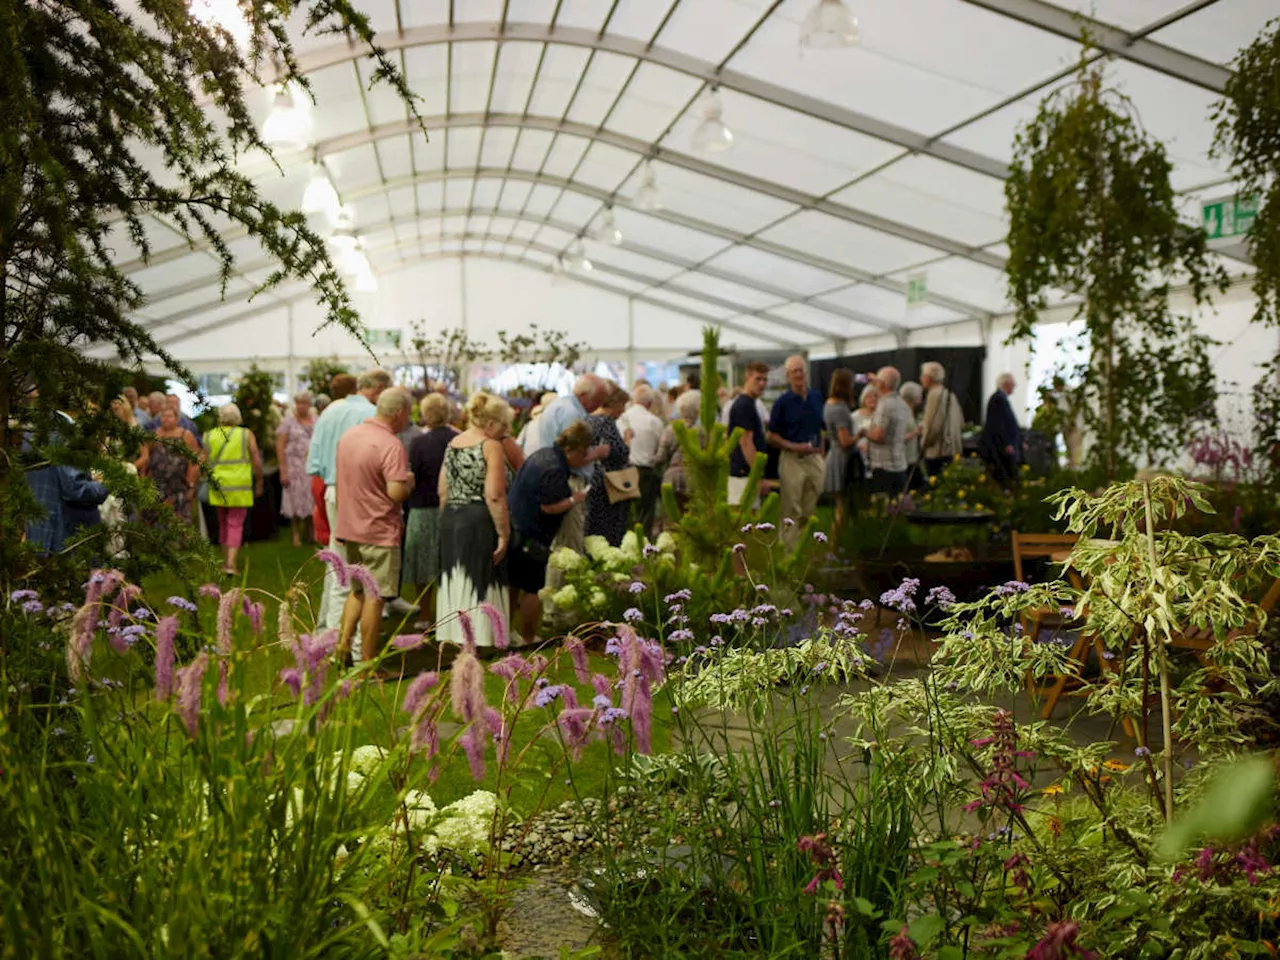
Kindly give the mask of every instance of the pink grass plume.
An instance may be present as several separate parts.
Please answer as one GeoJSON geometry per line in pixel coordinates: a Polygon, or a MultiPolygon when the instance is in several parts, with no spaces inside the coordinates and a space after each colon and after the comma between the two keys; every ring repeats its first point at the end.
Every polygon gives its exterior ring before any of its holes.
{"type": "Polygon", "coordinates": [[[347,570],[352,581],[360,584],[367,598],[374,599],[382,599],[382,594],[376,580],[366,567],[354,563],[348,566],[347,570]]]}
{"type": "Polygon", "coordinates": [[[457,614],[460,626],[463,636],[463,643],[464,651],[469,654],[475,655],[476,651],[476,641],[473,623],[468,612],[459,610],[457,614]]]}
{"type": "Polygon", "coordinates": [[[574,666],[575,676],[579,683],[585,684],[591,681],[589,660],[585,645],[581,638],[571,636],[564,641],[563,647],[570,655],[574,666]]]}
{"type": "Polygon", "coordinates": [[[495,646],[499,649],[507,649],[509,645],[509,633],[506,615],[492,603],[484,602],[479,605],[481,610],[485,615],[489,622],[495,646]]]}
{"type": "Polygon", "coordinates": [[[202,697],[203,678],[209,663],[208,653],[202,650],[193,662],[177,671],[176,711],[189,736],[195,739],[202,697]]]}
{"type": "Polygon", "coordinates": [[[173,690],[175,649],[175,641],[178,628],[178,619],[176,615],[171,615],[161,619],[157,624],[156,635],[155,674],[155,698],[160,701],[168,700],[173,690]]]}

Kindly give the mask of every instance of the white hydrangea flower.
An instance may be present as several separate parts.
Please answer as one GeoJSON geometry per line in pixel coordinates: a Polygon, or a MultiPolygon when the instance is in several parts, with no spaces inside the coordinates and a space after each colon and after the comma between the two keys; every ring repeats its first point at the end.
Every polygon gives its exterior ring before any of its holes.
{"type": "Polygon", "coordinates": [[[584,546],[587,556],[598,562],[602,561],[607,551],[612,549],[605,537],[597,535],[594,535],[585,537],[584,546]]]}
{"type": "Polygon", "coordinates": [[[445,807],[441,812],[443,819],[435,826],[434,835],[424,839],[424,845],[428,851],[433,853],[440,848],[445,848],[464,855],[479,853],[488,850],[497,800],[493,793],[486,791],[476,791],[470,795],[445,807]]]}
{"type": "MultiPolygon", "coordinates": [[[[363,745],[352,751],[348,765],[351,770],[363,776],[367,776],[376,770],[383,763],[387,753],[381,747],[374,745],[363,745]]],[[[334,759],[339,759],[341,755],[337,754],[334,759]]]]}
{"type": "Polygon", "coordinates": [[[607,596],[600,588],[596,587],[591,590],[589,603],[594,608],[603,608],[607,606],[608,600],[607,596]]]}
{"type": "Polygon", "coordinates": [[[662,532],[655,543],[658,550],[663,553],[674,553],[676,549],[676,541],[670,532],[662,532]]]}
{"type": "Polygon", "coordinates": [[[585,559],[578,553],[569,547],[562,547],[551,555],[548,562],[550,567],[566,571],[570,571],[576,569],[585,563],[585,559]]]}
{"type": "Polygon", "coordinates": [[[634,530],[630,530],[624,535],[619,548],[627,563],[633,565],[640,562],[642,555],[642,545],[639,538],[634,530]]]}
{"type": "Polygon", "coordinates": [[[424,791],[409,791],[405,796],[403,801],[407,817],[407,825],[409,829],[416,831],[422,831],[431,825],[436,818],[438,813],[436,805],[430,796],[424,791]]]}
{"type": "Polygon", "coordinates": [[[563,587],[552,595],[552,599],[553,603],[560,608],[567,609],[572,607],[578,602],[578,596],[576,588],[571,584],[563,587]]]}

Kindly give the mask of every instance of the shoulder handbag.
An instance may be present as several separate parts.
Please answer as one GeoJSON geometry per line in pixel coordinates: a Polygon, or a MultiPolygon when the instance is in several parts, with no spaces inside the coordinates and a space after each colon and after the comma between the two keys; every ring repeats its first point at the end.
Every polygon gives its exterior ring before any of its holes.
{"type": "Polygon", "coordinates": [[[639,469],[635,466],[628,466],[618,470],[604,472],[605,488],[610,504],[615,504],[623,501],[639,499],[640,495],[639,469]]]}

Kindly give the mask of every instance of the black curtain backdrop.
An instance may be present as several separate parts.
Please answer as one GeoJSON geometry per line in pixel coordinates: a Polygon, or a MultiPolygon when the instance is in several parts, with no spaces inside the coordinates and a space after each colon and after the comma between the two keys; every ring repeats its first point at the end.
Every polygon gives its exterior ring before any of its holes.
{"type": "MultiPolygon", "coordinates": [[[[918,381],[920,368],[924,362],[933,361],[941,363],[946,371],[946,384],[960,401],[966,423],[981,423],[986,393],[994,389],[994,384],[987,388],[984,375],[985,347],[908,347],[900,349],[873,352],[831,359],[810,361],[810,382],[826,396],[831,376],[836,368],[845,367],[857,374],[872,373],[885,366],[895,366],[902,374],[903,382],[918,381]]],[[[860,386],[854,393],[855,406],[861,390],[860,386]]]]}

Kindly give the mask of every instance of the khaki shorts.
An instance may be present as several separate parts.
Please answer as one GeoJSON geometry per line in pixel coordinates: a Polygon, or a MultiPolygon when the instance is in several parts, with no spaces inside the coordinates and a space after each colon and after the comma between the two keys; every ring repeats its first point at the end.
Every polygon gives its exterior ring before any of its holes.
{"type": "MultiPolygon", "coordinates": [[[[367,569],[376,583],[382,599],[390,599],[398,596],[401,562],[401,548],[397,546],[391,547],[356,543],[349,541],[337,541],[337,550],[347,564],[357,564],[367,569]]],[[[361,581],[353,577],[350,582],[350,588],[353,592],[364,593],[361,581]]]]}

